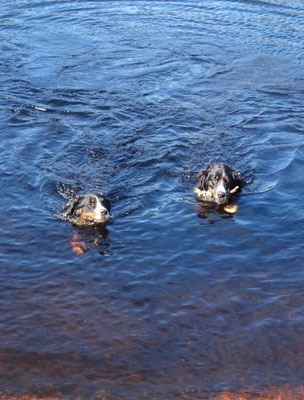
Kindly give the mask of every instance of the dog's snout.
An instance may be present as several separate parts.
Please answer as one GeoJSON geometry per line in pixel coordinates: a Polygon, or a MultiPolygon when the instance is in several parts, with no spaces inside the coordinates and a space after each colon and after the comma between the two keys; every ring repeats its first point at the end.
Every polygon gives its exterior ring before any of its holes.
{"type": "Polygon", "coordinates": [[[108,210],[104,209],[106,210],[100,210],[100,218],[101,220],[105,220],[105,221],[110,219],[111,217],[111,216],[108,210]]]}

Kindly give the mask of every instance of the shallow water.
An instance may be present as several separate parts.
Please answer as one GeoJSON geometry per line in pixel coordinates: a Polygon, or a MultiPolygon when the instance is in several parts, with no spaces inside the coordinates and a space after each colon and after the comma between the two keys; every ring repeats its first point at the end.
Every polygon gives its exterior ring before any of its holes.
{"type": "Polygon", "coordinates": [[[108,1],[22,1],[0,2],[1,152],[2,223],[0,229],[0,311],[0,392],[13,396],[32,395],[65,399],[157,399],[206,398],[222,391],[257,393],[289,385],[288,391],[304,382],[303,262],[304,194],[303,158],[304,64],[303,4],[300,0],[236,1],[108,1]],[[192,192],[196,174],[203,166],[216,159],[233,165],[248,182],[238,202],[239,211],[233,215],[212,212],[202,213],[192,192]],[[85,230],[78,231],[58,217],[63,204],[75,193],[95,190],[105,192],[112,202],[113,222],[100,234],[85,230]],[[73,254],[73,240],[80,240],[83,254],[73,254]]]}

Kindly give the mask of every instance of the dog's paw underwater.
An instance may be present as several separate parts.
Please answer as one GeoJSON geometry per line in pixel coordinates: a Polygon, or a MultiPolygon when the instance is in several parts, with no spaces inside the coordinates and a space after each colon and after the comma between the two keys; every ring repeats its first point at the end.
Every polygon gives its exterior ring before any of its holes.
{"type": "Polygon", "coordinates": [[[193,191],[197,196],[199,201],[206,203],[212,203],[223,208],[228,213],[234,214],[238,210],[238,206],[233,203],[237,194],[241,191],[242,185],[242,179],[240,175],[230,167],[222,163],[215,162],[209,165],[206,168],[199,172],[197,185],[193,191]]]}

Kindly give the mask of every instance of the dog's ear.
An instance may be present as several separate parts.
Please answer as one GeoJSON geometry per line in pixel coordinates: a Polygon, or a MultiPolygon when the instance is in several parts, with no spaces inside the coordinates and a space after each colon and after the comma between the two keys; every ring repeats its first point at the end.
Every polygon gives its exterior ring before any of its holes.
{"type": "Polygon", "coordinates": [[[197,176],[198,180],[198,187],[203,190],[208,190],[208,184],[209,174],[210,170],[209,167],[207,167],[199,172],[197,176]]]}
{"type": "Polygon", "coordinates": [[[241,181],[242,179],[240,174],[235,171],[233,171],[232,174],[233,179],[237,181],[241,181]]]}
{"type": "Polygon", "coordinates": [[[73,214],[75,210],[75,208],[78,204],[78,198],[74,198],[76,199],[72,199],[65,205],[64,206],[62,211],[64,216],[66,217],[73,214]]]}
{"type": "Polygon", "coordinates": [[[232,172],[232,177],[234,181],[234,183],[240,187],[241,189],[242,183],[242,179],[240,174],[235,171],[232,172]]]}

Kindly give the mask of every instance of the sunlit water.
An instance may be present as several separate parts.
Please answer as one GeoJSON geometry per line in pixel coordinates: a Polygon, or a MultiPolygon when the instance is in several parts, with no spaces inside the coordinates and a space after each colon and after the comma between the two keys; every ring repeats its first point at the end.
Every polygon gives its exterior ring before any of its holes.
{"type": "Polygon", "coordinates": [[[1,147],[0,334],[0,393],[20,397],[24,394],[65,399],[184,399],[207,398],[223,390],[258,393],[288,385],[290,390],[304,381],[303,249],[304,211],[303,136],[304,112],[304,35],[303,4],[301,0],[235,1],[52,1],[1,1],[0,10],[1,147]],[[192,192],[196,173],[212,160],[221,160],[235,167],[248,183],[238,201],[239,211],[235,214],[202,213],[192,192]],[[78,231],[58,217],[62,206],[75,193],[95,190],[105,192],[112,203],[113,220],[102,233],[78,231]],[[80,240],[83,254],[75,254],[71,245],[72,238],[80,240]]]}

